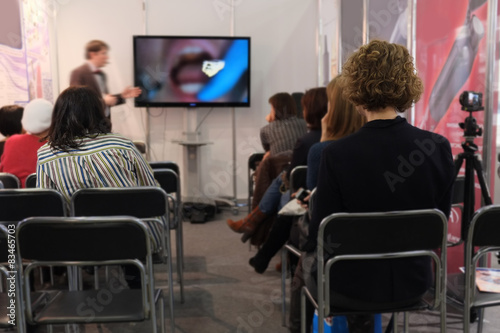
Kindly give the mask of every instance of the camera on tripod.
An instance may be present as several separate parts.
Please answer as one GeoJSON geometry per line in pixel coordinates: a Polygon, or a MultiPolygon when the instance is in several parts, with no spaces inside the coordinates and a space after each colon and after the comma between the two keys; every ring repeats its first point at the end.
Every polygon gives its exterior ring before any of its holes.
{"type": "Polygon", "coordinates": [[[484,110],[484,107],[482,105],[482,100],[483,94],[479,92],[468,91],[464,91],[459,97],[459,101],[462,107],[461,110],[471,112],[484,110]]]}
{"type": "Polygon", "coordinates": [[[468,138],[472,138],[477,137],[482,135],[482,129],[477,124],[476,119],[472,116],[472,112],[484,110],[484,108],[482,105],[482,93],[478,92],[469,91],[465,91],[459,96],[459,101],[462,107],[461,110],[465,111],[470,112],[470,116],[466,118],[464,122],[459,124],[460,128],[464,129],[464,137],[468,138]]]}

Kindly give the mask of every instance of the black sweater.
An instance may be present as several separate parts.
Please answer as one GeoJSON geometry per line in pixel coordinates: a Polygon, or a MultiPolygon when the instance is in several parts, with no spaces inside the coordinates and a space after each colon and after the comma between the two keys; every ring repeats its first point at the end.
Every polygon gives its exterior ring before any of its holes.
{"type": "MultiPolygon", "coordinates": [[[[356,133],[332,143],[323,150],[319,173],[316,199],[309,228],[309,240],[305,250],[314,252],[319,225],[323,218],[333,213],[342,212],[383,212],[388,211],[437,208],[449,217],[454,176],[454,167],[450,144],[447,139],[437,134],[419,129],[408,124],[404,118],[398,117],[393,120],[376,120],[368,123],[356,133]]],[[[415,259],[404,259],[397,265],[364,262],[348,267],[337,282],[338,290],[347,296],[390,301],[408,296],[408,292],[417,294],[426,290],[431,282],[431,269],[427,260],[415,259]]]]}

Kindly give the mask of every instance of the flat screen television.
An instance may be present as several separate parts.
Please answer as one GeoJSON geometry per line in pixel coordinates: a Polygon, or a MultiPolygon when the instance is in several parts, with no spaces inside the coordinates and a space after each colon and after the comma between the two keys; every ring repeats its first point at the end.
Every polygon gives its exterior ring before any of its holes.
{"type": "Polygon", "coordinates": [[[135,99],[135,106],[142,107],[250,107],[250,37],[163,36],[133,36],[134,60],[134,84],[142,89],[142,94],[135,99]]]}

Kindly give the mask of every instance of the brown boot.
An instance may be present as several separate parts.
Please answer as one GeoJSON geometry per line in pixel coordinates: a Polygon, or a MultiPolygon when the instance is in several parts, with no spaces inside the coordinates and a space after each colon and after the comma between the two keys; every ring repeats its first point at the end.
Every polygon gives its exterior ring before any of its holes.
{"type": "Polygon", "coordinates": [[[257,225],[261,223],[268,216],[261,211],[258,206],[248,215],[244,218],[240,220],[236,221],[229,219],[227,221],[228,226],[234,231],[238,233],[253,234],[254,231],[257,225]]]}

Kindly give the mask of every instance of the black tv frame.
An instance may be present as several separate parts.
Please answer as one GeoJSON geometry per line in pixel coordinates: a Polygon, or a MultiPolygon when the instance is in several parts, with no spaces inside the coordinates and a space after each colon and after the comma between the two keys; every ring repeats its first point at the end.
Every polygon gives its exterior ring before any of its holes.
{"type": "Polygon", "coordinates": [[[137,41],[143,39],[199,39],[208,40],[212,39],[233,40],[248,40],[248,68],[245,74],[239,80],[246,80],[246,84],[248,93],[248,98],[246,102],[228,101],[230,102],[209,102],[199,101],[195,102],[173,101],[155,101],[143,100],[139,97],[135,99],[135,107],[163,107],[234,107],[238,108],[243,107],[250,107],[251,97],[251,91],[250,86],[251,82],[250,78],[251,66],[251,38],[244,36],[193,36],[171,35],[135,35],[133,38],[133,51],[134,73],[134,78],[135,86],[141,87],[141,82],[138,77],[138,65],[137,56],[138,49],[137,41]]]}

